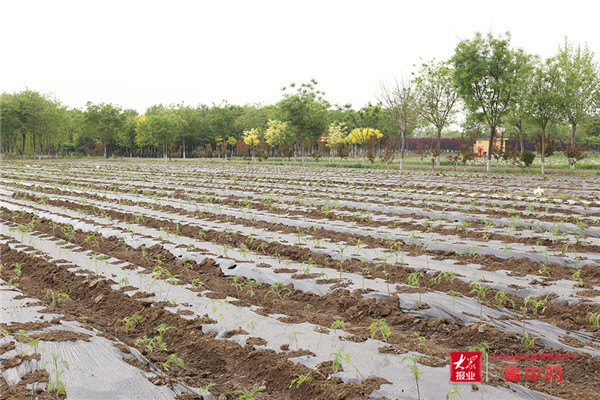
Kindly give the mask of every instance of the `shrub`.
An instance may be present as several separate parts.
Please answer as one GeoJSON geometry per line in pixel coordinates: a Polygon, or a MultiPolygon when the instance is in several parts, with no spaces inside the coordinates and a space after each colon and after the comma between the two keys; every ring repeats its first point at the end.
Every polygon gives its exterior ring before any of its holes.
{"type": "Polygon", "coordinates": [[[535,158],[535,153],[526,151],[521,156],[521,160],[526,167],[530,166],[535,158]]]}

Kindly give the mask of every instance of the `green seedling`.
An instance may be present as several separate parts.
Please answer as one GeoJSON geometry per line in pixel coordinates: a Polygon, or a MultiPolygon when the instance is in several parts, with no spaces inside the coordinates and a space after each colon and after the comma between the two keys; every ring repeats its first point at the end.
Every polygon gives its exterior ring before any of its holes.
{"type": "Polygon", "coordinates": [[[409,368],[413,374],[414,377],[416,382],[417,395],[417,399],[420,400],[419,378],[422,374],[419,368],[418,367],[417,362],[419,359],[424,357],[429,358],[429,356],[419,355],[408,355],[402,358],[402,362],[404,362],[408,360],[412,361],[412,364],[407,365],[407,368],[409,368]]]}
{"type": "Polygon", "coordinates": [[[459,387],[457,383],[454,383],[451,389],[446,395],[446,400],[454,400],[458,397],[462,398],[462,396],[459,391],[459,387]]]}
{"type": "Polygon", "coordinates": [[[435,285],[440,284],[443,280],[451,283],[449,284],[452,284],[455,279],[455,275],[453,272],[447,273],[443,271],[442,271],[435,277],[430,279],[430,284],[435,285]]]}
{"type": "Polygon", "coordinates": [[[134,346],[143,345],[145,346],[146,350],[150,353],[152,353],[156,347],[156,343],[154,338],[150,338],[146,336],[144,336],[144,337],[136,339],[134,342],[134,346]]]}
{"type": "Polygon", "coordinates": [[[244,279],[244,277],[240,275],[239,275],[232,278],[233,282],[231,285],[232,287],[233,285],[236,289],[238,299],[240,296],[240,291],[243,287],[245,283],[246,282],[237,282],[244,279]]]}
{"type": "Polygon", "coordinates": [[[550,269],[550,267],[543,263],[541,263],[541,267],[538,272],[543,275],[544,274],[548,276],[548,278],[551,278],[550,269]]]}
{"type": "Polygon", "coordinates": [[[210,388],[216,386],[216,384],[214,383],[210,383],[205,387],[200,387],[196,389],[198,391],[199,399],[202,400],[203,395],[204,396],[208,396],[210,388]]]}
{"type": "Polygon", "coordinates": [[[379,331],[384,342],[388,342],[387,341],[391,334],[391,331],[387,323],[385,317],[380,319],[374,319],[370,326],[371,334],[371,339],[374,340],[375,334],[379,331]]]}
{"type": "Polygon", "coordinates": [[[334,333],[336,333],[338,329],[344,330],[343,331],[347,334],[345,335],[350,336],[349,332],[346,330],[344,321],[337,319],[339,320],[335,320],[332,324],[330,328],[334,330],[334,333]]]}
{"type": "Polygon", "coordinates": [[[589,317],[589,322],[596,327],[600,327],[600,313],[596,312],[597,313],[592,313],[589,317]]]}
{"type": "MultiPolygon", "coordinates": [[[[420,288],[420,284],[419,279],[424,276],[424,272],[415,272],[413,273],[409,273],[407,276],[407,280],[408,284],[412,286],[417,286],[415,287],[420,288]]],[[[419,304],[421,304],[421,294],[419,291],[419,304]]]]}
{"type": "Polygon", "coordinates": [[[138,323],[142,318],[139,314],[135,314],[130,317],[127,317],[123,318],[121,322],[125,324],[125,328],[126,334],[132,325],[137,325],[138,323]]]}
{"type": "Polygon", "coordinates": [[[235,394],[239,394],[238,400],[255,400],[255,399],[254,395],[258,392],[264,391],[266,388],[263,386],[258,386],[260,387],[255,387],[249,390],[236,390],[232,392],[235,394]]]}
{"type": "Polygon", "coordinates": [[[469,346],[469,351],[472,352],[477,351],[481,352],[482,356],[484,356],[486,364],[486,383],[488,380],[488,354],[490,346],[488,342],[486,341],[482,341],[476,345],[472,346],[469,346]]]}
{"type": "Polygon", "coordinates": [[[581,287],[585,286],[584,285],[583,281],[580,276],[581,275],[581,271],[580,269],[576,271],[572,274],[572,277],[573,279],[578,281],[578,285],[581,287]]]}
{"type": "Polygon", "coordinates": [[[192,288],[201,287],[206,285],[198,278],[193,278],[191,282],[191,283],[192,288]]]}
{"type": "Polygon", "coordinates": [[[273,304],[280,302],[284,305],[285,298],[290,296],[292,293],[291,289],[284,287],[283,283],[279,282],[270,285],[270,290],[265,294],[264,299],[266,299],[269,295],[273,295],[274,299],[272,300],[273,304]]]}
{"type": "Polygon", "coordinates": [[[308,381],[309,382],[314,380],[314,377],[309,374],[308,376],[303,374],[294,374],[295,378],[291,381],[289,388],[292,388],[295,384],[297,389],[298,388],[303,384],[303,383],[308,381]]]}
{"type": "Polygon", "coordinates": [[[49,299],[51,296],[51,303],[52,307],[56,308],[62,302],[69,299],[69,295],[63,292],[59,293],[55,296],[54,292],[52,290],[48,289],[46,293],[46,297],[49,299]]]}
{"type": "Polygon", "coordinates": [[[503,307],[503,303],[507,301],[512,304],[513,308],[515,308],[515,304],[513,300],[509,299],[505,291],[501,290],[497,292],[495,296],[495,300],[499,308],[503,307]]]}
{"type": "Polygon", "coordinates": [[[447,292],[451,297],[452,299],[453,315],[453,319],[455,319],[455,313],[456,315],[455,308],[455,300],[456,296],[461,295],[461,293],[453,290],[451,290],[447,292]]]}
{"type": "Polygon", "coordinates": [[[172,353],[169,357],[163,364],[163,368],[165,371],[169,371],[169,365],[173,363],[174,364],[178,366],[182,369],[184,369],[184,362],[182,358],[178,357],[176,353],[172,353]]]}
{"type": "MultiPolygon", "coordinates": [[[[64,360],[59,360],[59,355],[53,356],[52,364],[51,377],[53,374],[54,379],[49,382],[47,389],[49,393],[53,393],[57,396],[66,396],[66,389],[65,384],[60,378],[64,372],[61,368],[61,366],[69,370],[68,362],[64,360]]],[[[46,362],[46,365],[51,363],[49,362],[46,362]]]]}
{"type": "Polygon", "coordinates": [[[360,376],[362,381],[364,381],[364,377],[357,367],[352,363],[351,359],[351,355],[348,353],[343,353],[343,349],[341,349],[337,352],[330,354],[330,359],[333,355],[333,361],[332,368],[334,373],[337,373],[342,361],[346,362],[355,369],[360,376]]]}
{"type": "Polygon", "coordinates": [[[471,282],[470,289],[471,287],[470,293],[475,293],[475,296],[478,300],[480,304],[480,319],[483,320],[482,314],[483,310],[483,304],[485,300],[486,296],[486,291],[490,289],[489,287],[481,285],[481,278],[480,278],[472,283],[471,282]]]}
{"type": "Polygon", "coordinates": [[[532,335],[530,335],[527,333],[525,333],[522,338],[521,342],[525,348],[525,349],[529,349],[530,347],[534,346],[535,342],[538,338],[532,335]]]}
{"type": "Polygon", "coordinates": [[[417,338],[419,342],[418,343],[418,347],[422,347],[426,350],[430,357],[431,355],[432,357],[432,353],[426,343],[427,341],[426,337],[425,337],[418,332],[414,332],[414,334],[417,338]]]}

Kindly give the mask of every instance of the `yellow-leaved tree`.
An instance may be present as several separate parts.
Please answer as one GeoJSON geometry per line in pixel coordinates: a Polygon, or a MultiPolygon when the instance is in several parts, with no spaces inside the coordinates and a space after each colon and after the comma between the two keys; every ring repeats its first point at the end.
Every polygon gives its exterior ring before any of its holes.
{"type": "Polygon", "coordinates": [[[289,123],[278,120],[269,119],[267,124],[267,128],[264,135],[264,139],[269,146],[274,147],[281,146],[287,143],[290,139],[290,134],[289,123]]]}
{"type": "Polygon", "coordinates": [[[344,143],[347,135],[347,128],[344,122],[340,122],[338,123],[331,123],[328,129],[328,133],[322,135],[321,140],[327,147],[330,151],[332,163],[334,163],[334,158],[337,152],[338,147],[344,143]]]}
{"type": "Polygon", "coordinates": [[[375,150],[378,145],[380,140],[383,135],[379,130],[371,128],[356,128],[350,132],[350,133],[345,139],[346,142],[355,146],[361,146],[363,151],[363,166],[365,162],[367,148],[369,148],[369,151],[373,153],[373,157],[369,157],[373,163],[374,158],[375,150]]]}
{"type": "Polygon", "coordinates": [[[254,161],[254,152],[255,146],[256,146],[260,143],[259,132],[257,128],[252,128],[252,129],[244,131],[242,135],[245,144],[251,147],[252,160],[254,161]]]}

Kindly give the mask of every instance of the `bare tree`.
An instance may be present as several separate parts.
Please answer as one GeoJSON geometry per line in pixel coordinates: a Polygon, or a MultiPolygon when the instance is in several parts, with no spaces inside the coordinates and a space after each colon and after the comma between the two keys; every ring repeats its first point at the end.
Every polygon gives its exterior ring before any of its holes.
{"type": "Polygon", "coordinates": [[[404,161],[406,137],[419,123],[421,111],[419,100],[416,93],[416,86],[412,80],[401,80],[399,83],[397,79],[390,85],[382,83],[379,98],[383,105],[387,108],[398,125],[401,135],[400,164],[400,170],[402,170],[404,165],[404,161]]]}

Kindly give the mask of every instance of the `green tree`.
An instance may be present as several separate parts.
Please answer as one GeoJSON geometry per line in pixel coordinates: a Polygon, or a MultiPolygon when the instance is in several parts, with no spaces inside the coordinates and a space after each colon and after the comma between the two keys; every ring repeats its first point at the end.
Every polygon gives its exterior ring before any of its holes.
{"type": "Polygon", "coordinates": [[[137,119],[138,115],[136,110],[128,109],[123,111],[124,117],[123,123],[121,129],[117,133],[117,137],[116,141],[118,145],[129,151],[129,156],[132,157],[133,155],[133,150],[136,144],[135,141],[136,135],[137,119]]]}
{"type": "Polygon", "coordinates": [[[535,122],[541,130],[541,169],[541,173],[544,174],[545,166],[546,143],[548,139],[546,135],[546,129],[550,121],[559,117],[561,109],[561,97],[559,83],[560,78],[558,66],[556,60],[549,59],[544,62],[539,62],[535,68],[529,94],[525,99],[525,110],[530,119],[535,122]]]}
{"type": "Polygon", "coordinates": [[[297,129],[296,134],[296,140],[301,149],[302,162],[304,162],[304,148],[307,141],[316,139],[327,127],[327,111],[329,107],[329,103],[323,98],[324,93],[316,89],[317,81],[313,79],[308,83],[304,83],[298,86],[293,83],[289,85],[290,89],[296,89],[296,93],[288,93],[286,87],[282,88],[284,98],[278,104],[284,120],[289,121],[290,124],[297,129]]]}
{"type": "Polygon", "coordinates": [[[183,127],[183,121],[171,109],[163,112],[149,114],[147,122],[148,126],[148,131],[154,145],[158,146],[162,146],[164,159],[170,158],[169,150],[169,146],[176,142],[183,127]]]}
{"type": "Polygon", "coordinates": [[[490,129],[490,135],[487,156],[488,154],[487,171],[491,171],[491,157],[498,126],[506,115],[513,100],[519,77],[528,59],[522,49],[515,50],[510,47],[510,33],[497,38],[490,33],[484,38],[481,33],[477,33],[473,39],[462,40],[457,46],[451,62],[454,67],[454,80],[458,93],[463,100],[467,109],[488,125],[490,129]]]}
{"type": "Polygon", "coordinates": [[[523,65],[521,71],[517,79],[515,86],[514,96],[509,107],[505,120],[514,130],[517,134],[520,146],[520,153],[523,154],[524,150],[524,131],[528,122],[525,107],[525,99],[529,93],[533,78],[534,66],[539,59],[535,56],[523,54],[527,61],[523,65]]]}
{"type": "Polygon", "coordinates": [[[415,80],[418,90],[418,95],[421,103],[420,108],[423,119],[435,127],[437,132],[436,157],[436,165],[440,166],[440,152],[441,136],[443,128],[450,124],[456,110],[455,106],[458,98],[458,94],[453,84],[452,77],[453,72],[451,66],[448,62],[435,62],[433,59],[431,62],[422,64],[415,80]]]}
{"type": "Polygon", "coordinates": [[[84,119],[85,123],[93,137],[101,142],[103,146],[103,152],[104,158],[107,158],[107,151],[108,145],[116,140],[118,133],[122,127],[125,119],[120,107],[110,104],[103,103],[95,104],[88,102],[86,108],[84,119]]]}
{"type": "Polygon", "coordinates": [[[560,107],[561,115],[571,126],[571,146],[575,146],[575,137],[578,125],[596,113],[598,109],[600,100],[598,93],[598,86],[600,83],[598,73],[598,65],[594,59],[594,53],[587,47],[587,43],[583,49],[580,44],[576,47],[568,42],[566,36],[564,46],[560,48],[556,57],[556,65],[560,79],[558,82],[561,95],[561,100],[560,107]]]}
{"type": "Polygon", "coordinates": [[[173,110],[174,114],[181,120],[181,126],[178,132],[178,138],[175,139],[181,142],[181,155],[183,159],[186,159],[187,145],[196,138],[200,137],[204,123],[204,119],[201,110],[192,108],[192,107],[179,104],[173,110]]]}
{"type": "Polygon", "coordinates": [[[14,153],[16,148],[17,142],[22,131],[24,131],[24,123],[21,117],[20,112],[19,103],[16,95],[14,94],[3,93],[0,97],[0,161],[2,158],[3,154],[8,148],[10,152],[14,153]]]}
{"type": "Polygon", "coordinates": [[[267,106],[259,104],[249,104],[240,107],[238,116],[236,117],[234,125],[236,132],[241,132],[256,128],[262,132],[266,130],[269,120],[274,119],[275,108],[272,104],[267,106]]]}
{"type": "Polygon", "coordinates": [[[236,130],[236,119],[238,118],[240,111],[238,106],[231,105],[224,100],[222,103],[218,105],[214,104],[208,111],[206,117],[209,129],[209,137],[206,137],[208,143],[214,143],[217,137],[226,138],[230,136],[238,137],[241,132],[236,130]]]}

